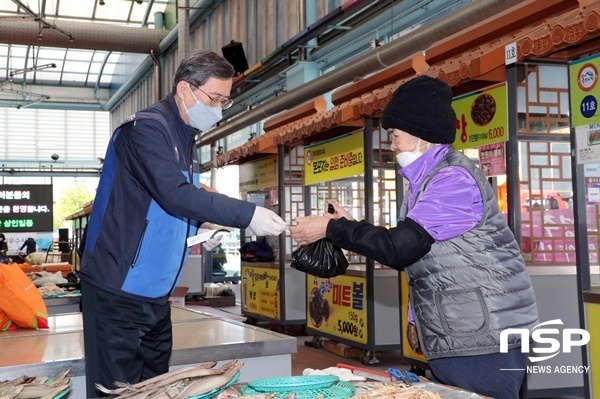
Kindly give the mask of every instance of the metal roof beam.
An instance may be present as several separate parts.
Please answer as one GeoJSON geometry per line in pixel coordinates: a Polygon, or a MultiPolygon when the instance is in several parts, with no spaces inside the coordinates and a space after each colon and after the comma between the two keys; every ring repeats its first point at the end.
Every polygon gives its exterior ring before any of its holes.
{"type": "Polygon", "coordinates": [[[100,86],[100,84],[104,69],[110,56],[113,53],[111,52],[107,52],[101,66],[95,86],[95,90],[99,90],[100,86]]]}
{"type": "Polygon", "coordinates": [[[142,20],[141,25],[142,28],[147,27],[147,23],[150,16],[150,13],[154,4],[155,0],[149,0],[149,1],[142,20]]]}
{"type": "Polygon", "coordinates": [[[41,18],[45,18],[46,16],[45,14],[46,0],[42,0],[40,6],[40,16],[41,18]]]}
{"type": "Polygon", "coordinates": [[[73,177],[100,177],[101,169],[95,171],[73,170],[54,170],[54,168],[48,168],[43,171],[37,170],[15,170],[11,171],[10,169],[0,168],[0,176],[11,177],[46,177],[50,176],[73,177]]]}
{"type": "MultiPolygon", "coordinates": [[[[103,111],[103,108],[101,104],[94,104],[90,103],[86,104],[82,103],[62,103],[56,102],[44,101],[29,105],[28,108],[44,109],[67,110],[90,111],[103,111]]],[[[13,101],[0,100],[0,107],[17,107],[20,103],[13,101]]]]}
{"type": "Polygon", "coordinates": [[[42,41],[37,39],[39,28],[34,20],[4,21],[0,25],[0,42],[2,43],[64,48],[115,51],[147,54],[152,50],[160,52],[159,44],[168,34],[168,30],[158,30],[146,28],[132,27],[80,22],[61,21],[61,25],[74,39],[72,43],[62,35],[57,34],[52,30],[45,32],[42,41]]]}
{"type": "Polygon", "coordinates": [[[358,58],[351,63],[346,64],[299,87],[273,99],[260,106],[229,121],[224,122],[221,126],[211,129],[195,142],[199,146],[209,144],[243,129],[252,124],[318,96],[328,92],[350,82],[357,76],[365,76],[377,72],[419,52],[427,49],[433,44],[483,20],[493,16],[508,8],[524,2],[526,0],[479,0],[469,4],[430,23],[404,35],[401,40],[396,40],[386,44],[358,58]]]}

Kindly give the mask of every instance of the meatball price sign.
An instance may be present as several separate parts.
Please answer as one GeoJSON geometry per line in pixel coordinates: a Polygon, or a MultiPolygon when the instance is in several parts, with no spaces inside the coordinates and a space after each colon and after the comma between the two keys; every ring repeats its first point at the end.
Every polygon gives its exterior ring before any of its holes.
{"type": "Polygon", "coordinates": [[[498,85],[491,86],[482,90],[457,97],[453,101],[452,105],[456,114],[456,139],[452,146],[453,150],[459,150],[477,147],[484,145],[506,141],[508,137],[507,89],[505,82],[498,85]]]}
{"type": "Polygon", "coordinates": [[[584,125],[600,123],[600,113],[597,109],[600,92],[600,85],[598,85],[598,73],[600,66],[600,55],[597,54],[572,62],[569,67],[569,89],[572,127],[576,127],[584,125]]]}
{"type": "Polygon", "coordinates": [[[367,304],[366,281],[365,277],[347,276],[339,276],[329,279],[325,279],[307,275],[308,311],[307,323],[308,327],[319,330],[330,335],[361,343],[367,344],[367,304]]]}

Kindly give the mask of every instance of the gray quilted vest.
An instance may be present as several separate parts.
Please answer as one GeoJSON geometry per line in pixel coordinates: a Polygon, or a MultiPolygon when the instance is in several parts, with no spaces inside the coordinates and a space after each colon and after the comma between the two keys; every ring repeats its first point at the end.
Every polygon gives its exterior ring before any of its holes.
{"type": "MultiPolygon", "coordinates": [[[[499,352],[499,339],[501,331],[508,328],[531,328],[539,322],[533,288],[518,246],[500,211],[491,187],[482,173],[466,156],[459,152],[451,151],[428,176],[419,189],[418,199],[430,180],[440,169],[450,166],[461,166],[475,178],[484,199],[484,211],[480,223],[469,231],[458,237],[445,241],[436,241],[427,255],[405,269],[409,285],[411,302],[422,349],[427,359],[488,354],[499,352]]],[[[509,339],[509,348],[520,347],[520,337],[512,334],[509,339]]],[[[407,208],[405,203],[399,215],[402,219],[407,215],[407,208]]]]}

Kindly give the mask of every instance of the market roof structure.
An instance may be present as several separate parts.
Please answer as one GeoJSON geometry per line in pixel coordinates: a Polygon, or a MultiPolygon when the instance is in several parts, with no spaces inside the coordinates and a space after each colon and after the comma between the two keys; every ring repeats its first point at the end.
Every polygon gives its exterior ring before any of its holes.
{"type": "Polygon", "coordinates": [[[122,84],[153,49],[157,49],[160,42],[169,32],[163,28],[163,17],[168,5],[168,0],[137,0],[129,1],[117,0],[95,1],[67,0],[0,0],[0,106],[25,106],[46,100],[62,103],[61,109],[102,109],[102,104],[108,100],[111,85],[122,84]],[[69,104],[67,97],[95,98],[95,101],[74,106],[69,104]],[[55,88],[69,88],[69,95],[55,88]],[[155,26],[155,16],[161,26],[155,26]],[[95,95],[89,95],[90,90],[96,91],[95,95]],[[119,68],[119,63],[128,68],[119,68]]]}

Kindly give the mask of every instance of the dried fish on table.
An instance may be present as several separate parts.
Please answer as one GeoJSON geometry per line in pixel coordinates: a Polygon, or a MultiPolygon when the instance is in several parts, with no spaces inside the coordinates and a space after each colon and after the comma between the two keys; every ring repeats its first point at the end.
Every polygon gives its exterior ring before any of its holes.
{"type": "MultiPolygon", "coordinates": [[[[58,287],[55,283],[47,282],[38,286],[38,290],[43,297],[46,296],[55,294],[64,293],[65,291],[62,287],[58,287]]],[[[34,283],[35,285],[35,280],[34,283]]]]}
{"type": "MultiPolygon", "coordinates": [[[[234,396],[230,396],[226,399],[274,399],[277,395],[278,394],[274,392],[266,394],[250,395],[234,396]]],[[[287,398],[286,396],[286,399],[294,399],[292,398],[287,398]]]]}
{"type": "Polygon", "coordinates": [[[216,376],[209,379],[202,380],[198,380],[188,386],[177,396],[173,399],[183,399],[207,393],[214,389],[218,389],[223,387],[229,383],[245,363],[236,359],[233,361],[228,363],[221,367],[225,372],[221,375],[216,376]]]}
{"type": "Polygon", "coordinates": [[[51,399],[70,388],[70,378],[68,377],[71,370],[66,369],[50,382],[48,377],[40,377],[22,376],[9,381],[0,382],[0,399],[32,399],[36,398],[51,399]]]}
{"type": "Polygon", "coordinates": [[[23,385],[11,386],[6,385],[4,388],[0,386],[0,399],[12,399],[16,397],[23,389],[23,385]]]}
{"type": "Polygon", "coordinates": [[[96,384],[97,389],[115,399],[183,399],[200,395],[225,386],[233,379],[244,363],[236,359],[229,362],[218,368],[213,369],[216,363],[211,363],[181,368],[155,377],[136,384],[128,384],[120,382],[115,382],[116,389],[109,389],[99,384],[96,384]]]}
{"type": "Polygon", "coordinates": [[[352,398],[357,399],[441,399],[439,394],[430,392],[424,389],[412,387],[407,387],[402,384],[383,384],[378,383],[363,387],[367,389],[367,392],[359,393],[352,398]]]}
{"type": "Polygon", "coordinates": [[[152,391],[177,382],[184,379],[189,379],[223,374],[223,371],[219,369],[213,369],[204,365],[191,367],[180,371],[178,370],[160,375],[133,385],[121,383],[115,383],[115,385],[120,387],[112,390],[104,387],[100,384],[96,384],[97,389],[106,394],[118,395],[127,393],[145,391],[152,391]]]}
{"type": "MultiPolygon", "coordinates": [[[[266,393],[250,395],[244,395],[240,393],[234,388],[230,388],[212,399],[276,399],[277,395],[277,392],[266,393]]],[[[296,399],[296,392],[292,392],[288,394],[282,399],[296,399]]]]}
{"type": "MultiPolygon", "coordinates": [[[[164,381],[178,376],[180,380],[185,372],[185,376],[182,378],[187,378],[197,372],[202,373],[200,370],[203,369],[211,369],[218,363],[214,362],[210,362],[192,366],[185,366],[149,379],[143,381],[139,383],[133,385],[133,387],[138,388],[144,387],[155,383],[160,381],[164,381]]],[[[114,384],[118,386],[119,382],[114,384]]],[[[126,386],[130,384],[122,384],[126,386]]],[[[217,372],[218,370],[212,370],[217,372]]]]}
{"type": "Polygon", "coordinates": [[[237,398],[243,395],[235,388],[236,387],[231,386],[226,389],[222,391],[216,396],[211,399],[239,399],[237,398]]]}
{"type": "MultiPolygon", "coordinates": [[[[275,399],[277,395],[276,392],[251,395],[244,395],[235,388],[234,387],[230,387],[216,396],[211,399],[275,399]]],[[[295,399],[291,397],[287,398],[284,399],[295,399]]]]}
{"type": "Polygon", "coordinates": [[[69,383],[64,383],[55,385],[43,384],[38,384],[32,385],[28,384],[24,385],[22,391],[14,398],[17,399],[50,398],[50,399],[55,397],[70,387],[69,383]]]}

